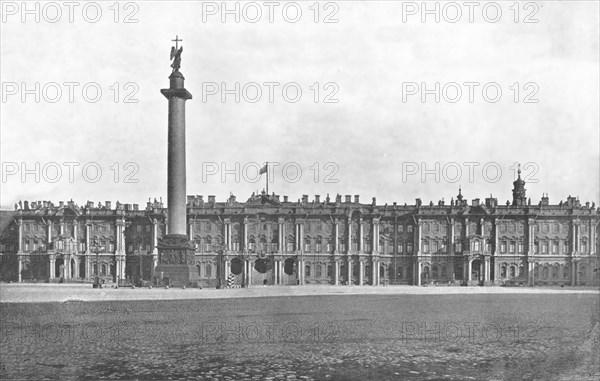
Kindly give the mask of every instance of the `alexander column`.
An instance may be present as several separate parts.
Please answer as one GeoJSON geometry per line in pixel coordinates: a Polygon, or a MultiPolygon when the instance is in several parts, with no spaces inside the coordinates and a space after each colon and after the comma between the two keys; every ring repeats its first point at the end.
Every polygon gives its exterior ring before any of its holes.
{"type": "Polygon", "coordinates": [[[158,240],[159,259],[156,274],[162,273],[164,278],[169,278],[170,284],[175,286],[192,285],[198,280],[198,274],[194,264],[195,245],[188,237],[186,231],[186,181],[185,128],[185,102],[193,97],[184,87],[184,77],[179,71],[183,47],[178,47],[178,42],[183,41],[175,37],[176,46],[171,48],[172,72],[170,76],[170,87],[160,91],[168,100],[168,171],[167,180],[168,234],[158,240]]]}

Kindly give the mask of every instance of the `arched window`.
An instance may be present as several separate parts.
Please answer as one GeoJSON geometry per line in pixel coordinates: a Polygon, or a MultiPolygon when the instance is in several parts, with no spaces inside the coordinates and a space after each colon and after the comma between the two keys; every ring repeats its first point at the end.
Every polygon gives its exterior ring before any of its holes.
{"type": "Polygon", "coordinates": [[[397,269],[397,275],[398,279],[403,279],[403,270],[402,266],[398,266],[397,269]]]}
{"type": "Polygon", "coordinates": [[[442,278],[446,278],[447,276],[447,270],[446,266],[442,266],[441,269],[441,276],[442,278]]]}
{"type": "Polygon", "coordinates": [[[205,267],[205,276],[206,278],[210,278],[212,275],[212,268],[211,264],[207,264],[205,267]]]}
{"type": "Polygon", "coordinates": [[[544,266],[542,272],[542,278],[544,279],[548,279],[549,275],[549,271],[547,266],[544,266]]]}
{"type": "Polygon", "coordinates": [[[511,266],[510,269],[510,277],[513,278],[515,277],[516,273],[516,271],[515,266],[511,266]]]}
{"type": "Polygon", "coordinates": [[[248,249],[249,251],[254,252],[256,248],[256,242],[254,238],[255,237],[250,237],[249,241],[248,242],[248,249]]]}
{"type": "Polygon", "coordinates": [[[580,268],[581,279],[582,278],[586,278],[586,270],[587,270],[585,265],[582,265],[580,268]]]}
{"type": "Polygon", "coordinates": [[[525,276],[524,270],[524,266],[522,265],[520,265],[519,268],[519,277],[521,277],[525,276]]]}
{"type": "Polygon", "coordinates": [[[502,267],[501,265],[501,269],[500,276],[502,278],[506,278],[507,274],[507,269],[505,265],[503,265],[502,267]]]}
{"type": "Polygon", "coordinates": [[[103,276],[107,275],[107,266],[106,264],[102,264],[101,267],[101,275],[103,276]]]}
{"type": "Polygon", "coordinates": [[[262,253],[266,253],[267,251],[267,243],[265,238],[263,236],[260,240],[260,250],[262,253]]]}
{"type": "Polygon", "coordinates": [[[570,270],[569,266],[564,266],[563,271],[563,278],[565,279],[569,279],[570,277],[570,270]]]}
{"type": "Polygon", "coordinates": [[[558,277],[558,267],[556,264],[554,267],[553,265],[552,272],[552,279],[557,279],[558,277]]]}
{"type": "Polygon", "coordinates": [[[327,266],[327,277],[332,277],[334,276],[333,269],[333,265],[329,264],[327,266]]]}
{"type": "Polygon", "coordinates": [[[305,275],[306,277],[310,277],[311,275],[311,268],[309,264],[305,265],[305,275]]]}
{"type": "Polygon", "coordinates": [[[322,276],[322,268],[320,264],[317,264],[315,268],[315,274],[317,278],[323,277],[322,276]]]}
{"type": "Polygon", "coordinates": [[[428,253],[429,251],[429,242],[427,240],[423,240],[423,251],[424,253],[428,253]]]}
{"type": "Polygon", "coordinates": [[[585,254],[586,252],[587,254],[587,238],[585,237],[581,239],[581,248],[580,252],[585,254]]]}
{"type": "Polygon", "coordinates": [[[437,265],[433,265],[432,268],[432,277],[433,279],[437,279],[438,277],[438,267],[437,265]]]}
{"type": "Polygon", "coordinates": [[[211,252],[212,250],[212,238],[209,234],[205,239],[205,252],[211,252]]]}
{"type": "Polygon", "coordinates": [[[311,241],[308,237],[304,239],[304,252],[311,252],[311,241]]]}
{"type": "Polygon", "coordinates": [[[200,265],[196,265],[197,269],[198,276],[201,277],[201,267],[200,265]]]}

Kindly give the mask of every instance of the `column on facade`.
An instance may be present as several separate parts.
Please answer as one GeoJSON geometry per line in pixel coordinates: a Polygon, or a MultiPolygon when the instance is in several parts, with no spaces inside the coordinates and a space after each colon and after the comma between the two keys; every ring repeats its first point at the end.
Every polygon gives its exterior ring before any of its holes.
{"type": "Polygon", "coordinates": [[[485,262],[484,277],[484,281],[489,282],[490,280],[490,258],[486,256],[485,262]]]}
{"type": "Polygon", "coordinates": [[[535,253],[535,226],[533,218],[528,220],[527,239],[528,248],[527,252],[527,256],[534,255],[538,254],[539,253],[535,253]]]}
{"type": "Polygon", "coordinates": [[[352,259],[349,255],[348,257],[347,264],[347,281],[349,286],[352,285],[352,277],[353,271],[352,273],[353,266],[352,259]]]}
{"type": "Polygon", "coordinates": [[[226,284],[227,284],[229,277],[230,273],[230,269],[231,263],[230,265],[230,260],[226,259],[225,262],[225,280],[226,284]]]}
{"type": "Polygon", "coordinates": [[[373,223],[372,230],[373,228],[372,237],[372,253],[375,253],[374,254],[379,252],[379,220],[377,219],[373,219],[373,223]]]}
{"type": "Polygon", "coordinates": [[[85,244],[86,248],[85,253],[85,277],[87,278],[91,278],[90,256],[91,252],[90,250],[91,238],[91,225],[90,221],[86,221],[86,226],[85,224],[86,229],[85,236],[85,244]]]}
{"type": "Polygon", "coordinates": [[[245,217],[243,221],[243,246],[244,250],[248,251],[248,222],[249,224],[247,217],[245,217]]]}
{"type": "Polygon", "coordinates": [[[454,253],[455,255],[454,242],[455,229],[454,226],[454,218],[450,218],[449,223],[449,232],[448,249],[447,251],[449,260],[448,262],[449,274],[452,280],[456,279],[455,278],[455,269],[454,264],[455,266],[454,253]]]}
{"type": "Polygon", "coordinates": [[[75,252],[79,252],[79,248],[78,231],[78,221],[76,220],[73,221],[74,226],[73,227],[73,239],[75,243],[75,252]]]}
{"type": "Polygon", "coordinates": [[[351,252],[352,244],[352,226],[351,215],[348,216],[347,233],[347,248],[346,253],[350,253],[351,252]]]}
{"type": "Polygon", "coordinates": [[[334,220],[334,230],[333,245],[332,249],[334,254],[338,252],[339,232],[339,227],[338,220],[336,217],[334,220]]]}
{"type": "Polygon", "coordinates": [[[283,218],[279,218],[278,221],[278,228],[279,226],[278,233],[278,252],[283,254],[284,250],[285,234],[284,230],[285,226],[285,221],[283,218]]]}
{"type": "Polygon", "coordinates": [[[596,253],[596,244],[597,240],[596,233],[596,221],[592,220],[590,222],[590,234],[589,241],[590,251],[590,255],[595,255],[596,253]]]}
{"type": "Polygon", "coordinates": [[[576,287],[578,279],[577,278],[577,264],[576,260],[572,260],[571,269],[571,285],[576,287]]]}
{"type": "Polygon", "coordinates": [[[55,277],[55,259],[54,254],[50,254],[49,257],[49,279],[54,279],[55,277]]]}
{"type": "Polygon", "coordinates": [[[363,285],[364,269],[364,263],[363,261],[359,261],[358,263],[359,267],[359,285],[361,286],[363,285]]]}
{"type": "Polygon", "coordinates": [[[47,225],[47,246],[49,249],[52,242],[52,221],[50,220],[48,220],[47,225]]]}
{"type": "Polygon", "coordinates": [[[470,281],[472,280],[472,261],[470,257],[468,260],[468,269],[467,280],[470,281]]]}
{"type": "Polygon", "coordinates": [[[339,281],[339,262],[336,260],[334,263],[334,285],[338,285],[339,281]]]}
{"type": "Polygon", "coordinates": [[[528,286],[532,286],[534,285],[534,281],[533,277],[534,273],[534,264],[533,262],[529,262],[528,265],[528,286]]]}
{"type": "Polygon", "coordinates": [[[416,232],[415,237],[415,241],[414,243],[417,256],[418,255],[420,255],[421,251],[421,242],[422,230],[422,226],[421,221],[417,221],[417,225],[415,231],[416,232]]]}
{"type": "Polygon", "coordinates": [[[192,220],[188,222],[188,234],[189,240],[193,241],[194,239],[194,221],[192,220]]]}
{"type": "MultiPolygon", "coordinates": [[[[158,243],[158,222],[156,218],[155,217],[152,221],[152,256],[152,266],[151,273],[153,278],[155,274],[155,268],[157,267],[158,263],[158,247],[157,249],[158,243]]],[[[99,271],[99,269],[96,270],[99,271]]]]}
{"type": "Polygon", "coordinates": [[[421,261],[417,258],[415,266],[416,272],[415,277],[417,286],[421,286],[422,275],[421,266],[421,261]]]}
{"type": "Polygon", "coordinates": [[[372,285],[374,286],[378,285],[378,281],[377,277],[378,273],[378,263],[377,259],[373,258],[372,261],[372,285]]]}
{"type": "MultiPolygon", "coordinates": [[[[23,224],[22,220],[18,220],[17,222],[18,228],[18,253],[22,253],[23,251],[23,224]]],[[[19,271],[19,275],[20,277],[20,273],[19,271]]]]}
{"type": "Polygon", "coordinates": [[[357,249],[358,253],[363,253],[364,251],[364,222],[362,218],[363,217],[359,217],[358,224],[358,245],[357,249]]]}
{"type": "Polygon", "coordinates": [[[281,285],[283,285],[283,261],[279,261],[279,280],[281,285]]]}
{"type": "Polygon", "coordinates": [[[22,256],[21,254],[17,254],[18,266],[18,281],[19,283],[22,282],[22,256]]]}
{"type": "Polygon", "coordinates": [[[253,273],[252,265],[252,261],[251,259],[247,261],[247,266],[248,270],[247,275],[247,281],[249,287],[252,283],[252,271],[253,273]]]}

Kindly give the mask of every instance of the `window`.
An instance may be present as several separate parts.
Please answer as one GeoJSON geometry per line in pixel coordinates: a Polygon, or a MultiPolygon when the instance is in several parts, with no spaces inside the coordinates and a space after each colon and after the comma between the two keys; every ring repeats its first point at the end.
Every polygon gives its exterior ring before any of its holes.
{"type": "Polygon", "coordinates": [[[523,244],[524,243],[520,242],[518,244],[518,253],[523,253],[523,244]]]}
{"type": "Polygon", "coordinates": [[[364,243],[364,251],[367,252],[371,252],[371,242],[367,240],[366,240],[362,243],[364,243]]]}
{"type": "Polygon", "coordinates": [[[206,278],[210,278],[212,275],[212,268],[211,264],[207,264],[205,267],[205,276],[206,278]]]}
{"type": "Polygon", "coordinates": [[[320,264],[317,264],[315,270],[315,274],[317,278],[320,278],[322,275],[322,268],[320,264]]]}
{"type": "Polygon", "coordinates": [[[332,251],[332,245],[329,241],[326,245],[326,252],[329,253],[332,251]]]}
{"type": "Polygon", "coordinates": [[[429,242],[425,240],[424,242],[423,240],[423,251],[424,253],[428,253],[429,251],[429,242]]]}
{"type": "Polygon", "coordinates": [[[570,278],[570,270],[568,266],[565,266],[563,270],[563,278],[567,279],[570,278]]]}
{"type": "Polygon", "coordinates": [[[431,247],[432,253],[436,253],[438,250],[438,243],[437,241],[433,241],[431,245],[431,247]]]}
{"type": "Polygon", "coordinates": [[[510,269],[510,277],[513,278],[515,277],[516,273],[516,271],[515,266],[511,266],[510,269]]]}
{"type": "Polygon", "coordinates": [[[581,250],[579,250],[583,253],[587,253],[587,238],[583,238],[581,241],[581,250]]]}
{"type": "Polygon", "coordinates": [[[398,232],[403,233],[404,229],[404,226],[403,225],[399,225],[398,228],[398,232]]]}
{"type": "Polygon", "coordinates": [[[509,253],[515,253],[515,243],[514,241],[510,241],[509,246],[509,253]]]}
{"type": "Polygon", "coordinates": [[[552,253],[555,254],[558,252],[558,242],[556,241],[555,240],[552,244],[552,253]]]}
{"type": "Polygon", "coordinates": [[[141,225],[137,225],[136,227],[136,231],[139,233],[141,233],[142,229],[142,226],[141,225]]]}
{"type": "Polygon", "coordinates": [[[248,250],[250,251],[254,251],[256,247],[256,243],[254,239],[255,238],[251,238],[248,243],[248,250]]]}
{"type": "Polygon", "coordinates": [[[305,275],[306,277],[310,277],[311,275],[311,270],[310,265],[307,264],[305,267],[305,275]]]}
{"type": "Polygon", "coordinates": [[[475,240],[473,243],[473,249],[475,252],[479,252],[480,250],[480,242],[479,240],[475,240]]]}
{"type": "Polygon", "coordinates": [[[446,266],[442,266],[441,269],[441,276],[442,278],[446,278],[447,276],[447,270],[446,266]]]}
{"type": "Polygon", "coordinates": [[[209,236],[207,236],[205,240],[205,252],[211,252],[212,250],[212,238],[209,236]]]}
{"type": "Polygon", "coordinates": [[[506,253],[506,242],[504,241],[502,241],[500,245],[500,252],[502,253],[506,253]]]}
{"type": "Polygon", "coordinates": [[[310,245],[310,241],[309,239],[305,239],[304,242],[304,251],[306,252],[310,252],[311,250],[310,245]]]}
{"type": "Polygon", "coordinates": [[[412,225],[408,225],[407,227],[407,231],[408,233],[412,233],[413,231],[413,227],[412,225]]]}
{"type": "Polygon", "coordinates": [[[506,278],[507,272],[506,266],[503,265],[501,268],[501,275],[500,273],[501,278],[506,278]]]}
{"type": "Polygon", "coordinates": [[[548,243],[547,241],[543,241],[542,244],[542,254],[547,254],[548,252],[548,243]]]}
{"type": "Polygon", "coordinates": [[[413,253],[413,244],[410,242],[406,244],[406,249],[407,253],[413,253]]]}
{"type": "Polygon", "coordinates": [[[339,250],[340,252],[344,252],[346,251],[346,247],[344,243],[340,243],[339,246],[339,250]]]}
{"type": "Polygon", "coordinates": [[[403,252],[403,243],[399,243],[397,248],[397,252],[400,254],[404,253],[403,252]]]}
{"type": "Polygon", "coordinates": [[[555,265],[552,269],[552,279],[557,279],[558,277],[558,267],[556,266],[555,265]]]}
{"type": "Polygon", "coordinates": [[[445,242],[442,242],[441,245],[441,252],[445,254],[447,251],[447,246],[445,242]]]}

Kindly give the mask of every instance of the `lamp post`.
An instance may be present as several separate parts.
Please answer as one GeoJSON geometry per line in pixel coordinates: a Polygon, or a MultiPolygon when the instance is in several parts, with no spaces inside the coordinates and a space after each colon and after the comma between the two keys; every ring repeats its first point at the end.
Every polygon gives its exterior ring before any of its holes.
{"type": "Polygon", "coordinates": [[[95,280],[93,286],[93,288],[101,288],[100,284],[99,273],[99,253],[104,251],[105,250],[104,246],[101,246],[98,241],[95,237],[91,246],[91,251],[96,254],[96,272],[95,270],[96,275],[95,280]]]}

